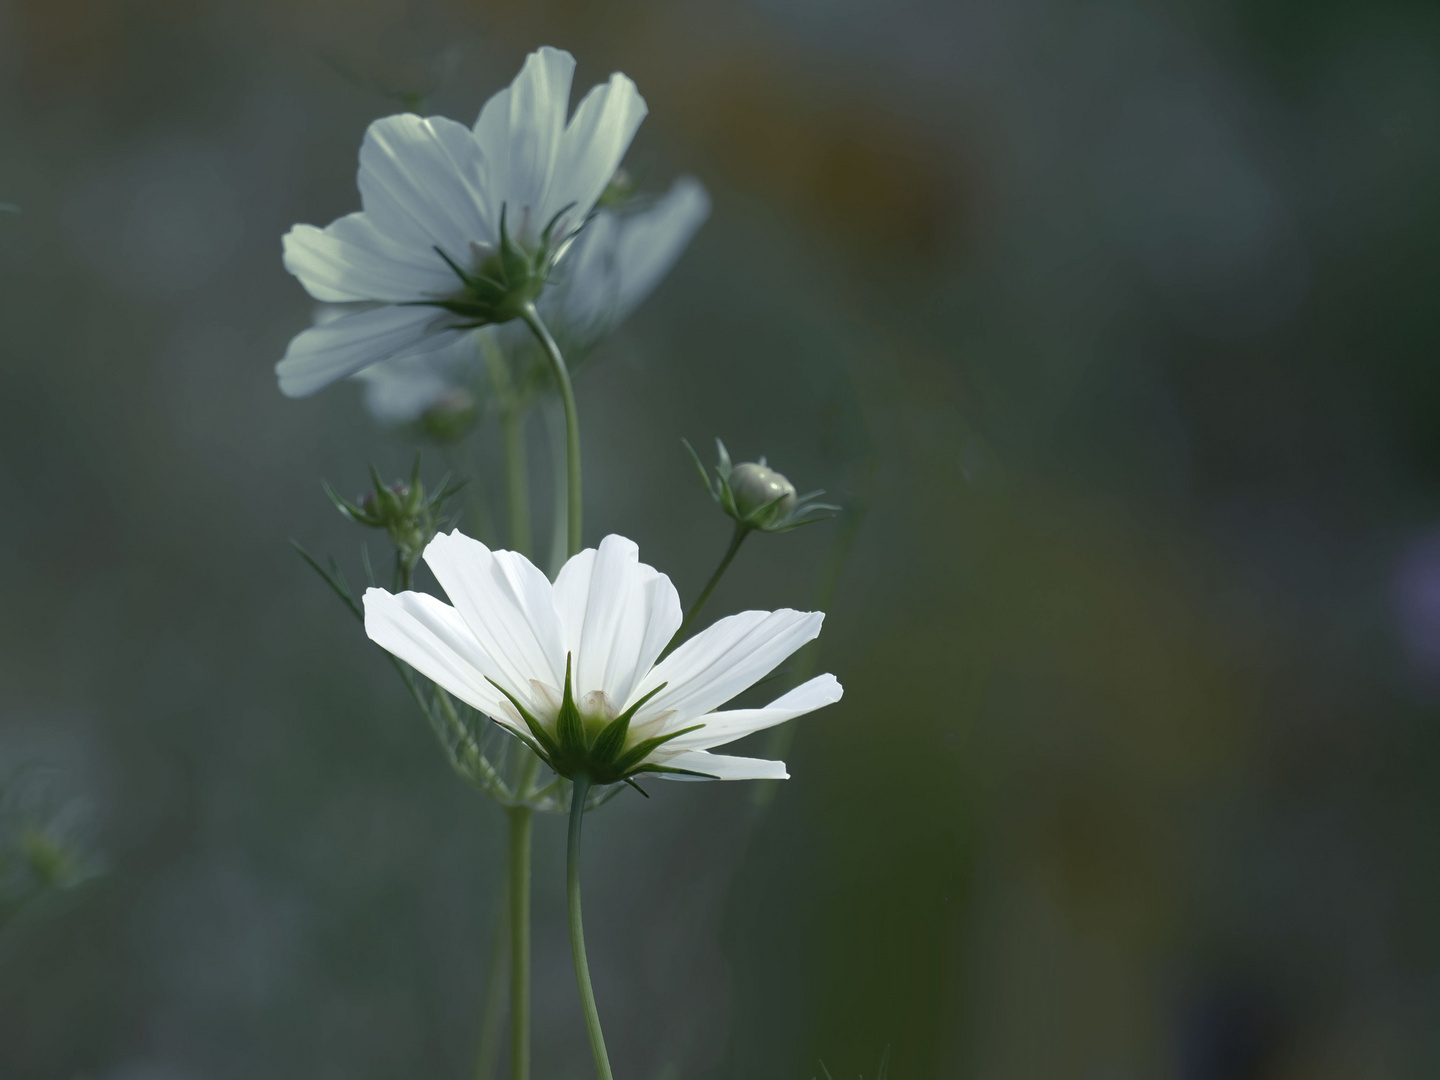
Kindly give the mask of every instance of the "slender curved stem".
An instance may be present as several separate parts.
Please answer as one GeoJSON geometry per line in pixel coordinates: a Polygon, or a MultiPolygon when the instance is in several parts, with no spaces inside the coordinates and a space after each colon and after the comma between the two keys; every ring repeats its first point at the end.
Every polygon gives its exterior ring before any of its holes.
{"type": "Polygon", "coordinates": [[[531,553],[531,524],[528,471],[524,433],[524,410],[515,390],[506,358],[492,334],[482,333],[480,345],[500,407],[499,418],[506,479],[507,516],[509,521],[511,549],[527,556],[531,553]]]}
{"type": "Polygon", "coordinates": [[[553,337],[545,325],[533,303],[528,303],[521,309],[521,317],[528,325],[544,349],[559,390],[564,411],[566,428],[567,496],[567,547],[569,556],[577,554],[581,548],[582,520],[581,452],[578,415],[573,388],[567,366],[553,337]]]}
{"type": "Polygon", "coordinates": [[[508,870],[510,930],[510,987],[511,993],[510,1080],[528,1080],[530,1073],[530,907],[533,810],[526,805],[509,808],[509,865],[508,870]]]}
{"type": "Polygon", "coordinates": [[[708,582],[690,608],[681,624],[661,655],[662,659],[684,641],[690,629],[737,553],[742,543],[752,530],[749,526],[737,522],[728,549],[708,582]]]}
{"type": "Polygon", "coordinates": [[[548,401],[542,409],[542,415],[549,438],[552,473],[552,534],[548,559],[549,575],[553,581],[566,561],[568,544],[567,529],[567,491],[568,475],[566,461],[567,438],[563,410],[548,401]]]}
{"type": "Polygon", "coordinates": [[[572,780],[573,787],[569,824],[567,864],[567,892],[570,935],[577,985],[598,1077],[602,1080],[613,1080],[590,977],[584,940],[579,873],[582,822],[585,804],[591,787],[591,780],[583,774],[577,774],[572,780]]]}
{"type": "Polygon", "coordinates": [[[487,975],[484,1003],[482,1008],[479,1043],[473,1080],[493,1080],[500,1047],[505,1001],[505,982],[509,967],[509,903],[503,902],[497,905],[496,923],[492,937],[491,957],[487,975]]]}

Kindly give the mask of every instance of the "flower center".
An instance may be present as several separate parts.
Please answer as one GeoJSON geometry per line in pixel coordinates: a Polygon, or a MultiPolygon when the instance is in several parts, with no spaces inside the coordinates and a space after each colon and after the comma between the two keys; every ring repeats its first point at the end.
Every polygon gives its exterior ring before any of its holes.
{"type": "Polygon", "coordinates": [[[632,730],[631,723],[639,709],[664,688],[665,683],[642,696],[623,712],[599,689],[582,694],[577,702],[572,690],[572,658],[567,658],[565,687],[558,695],[550,685],[532,679],[532,702],[528,707],[512,692],[494,680],[488,680],[504,695],[528,735],[515,724],[514,729],[555,772],[569,779],[582,774],[598,785],[626,781],[637,772],[655,771],[661,767],[647,759],[651,753],[679,735],[704,725],[700,724],[676,731],[654,734],[672,714],[668,712],[650,718],[632,730]]]}
{"type": "MultiPolygon", "coordinates": [[[[435,252],[457,276],[462,288],[445,299],[421,302],[450,312],[462,321],[456,328],[470,328],[509,321],[517,317],[540,296],[555,262],[574,236],[564,231],[570,216],[566,207],[544,227],[535,245],[523,244],[508,232],[505,208],[501,208],[500,241],[497,248],[471,242],[472,269],[465,269],[437,246],[435,252]]],[[[521,217],[528,220],[528,207],[521,217]]]]}

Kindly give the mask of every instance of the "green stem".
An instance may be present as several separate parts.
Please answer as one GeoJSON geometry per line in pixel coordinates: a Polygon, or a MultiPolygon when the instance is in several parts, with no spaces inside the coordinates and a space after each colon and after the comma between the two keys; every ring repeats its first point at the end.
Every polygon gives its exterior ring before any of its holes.
{"type": "Polygon", "coordinates": [[[581,833],[585,802],[591,787],[591,780],[582,773],[573,777],[567,853],[567,891],[570,935],[577,985],[598,1077],[602,1080],[613,1080],[590,978],[584,940],[579,872],[581,833]]]}
{"type": "Polygon", "coordinates": [[[493,1080],[500,1047],[501,1027],[505,1004],[504,985],[509,966],[509,904],[502,901],[498,906],[482,1013],[474,1080],[493,1080]]]}
{"type": "Polygon", "coordinates": [[[567,535],[567,478],[566,455],[566,427],[562,410],[547,402],[541,413],[549,436],[552,471],[552,535],[548,561],[550,578],[554,581],[566,561],[568,540],[567,535]]]}
{"type": "Polygon", "coordinates": [[[567,523],[568,553],[571,557],[580,551],[582,540],[582,519],[581,453],[578,414],[572,384],[567,366],[553,337],[545,325],[533,303],[528,303],[521,309],[521,317],[528,325],[544,349],[558,387],[564,410],[566,429],[567,497],[567,523]]]}
{"type": "Polygon", "coordinates": [[[531,523],[528,472],[524,434],[524,412],[514,388],[506,358],[491,334],[481,334],[481,347],[500,406],[499,417],[506,478],[507,516],[509,520],[512,549],[528,557],[531,550],[531,523]]]}
{"type": "Polygon", "coordinates": [[[509,807],[509,866],[508,870],[509,900],[511,1023],[510,1046],[510,1080],[528,1080],[530,1072],[530,916],[531,864],[533,810],[527,806],[509,807]]]}
{"type": "Polygon", "coordinates": [[[752,530],[749,526],[737,522],[728,549],[706,585],[690,608],[681,624],[661,655],[662,659],[684,641],[690,629],[737,553],[742,543],[752,530]]]}

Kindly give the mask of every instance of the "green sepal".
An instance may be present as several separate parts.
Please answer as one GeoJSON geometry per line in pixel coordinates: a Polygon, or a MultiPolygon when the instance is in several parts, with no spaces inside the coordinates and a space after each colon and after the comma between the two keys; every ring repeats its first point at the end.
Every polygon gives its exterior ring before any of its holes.
{"type": "Polygon", "coordinates": [[[767,521],[769,514],[784,501],[787,495],[782,495],[756,508],[746,517],[741,522],[753,528],[758,528],[766,532],[767,521]]]}
{"type": "Polygon", "coordinates": [[[733,470],[731,458],[725,445],[720,438],[716,437],[718,460],[716,472],[721,478],[727,480],[733,470]]]}
{"type": "Polygon", "coordinates": [[[645,798],[649,799],[650,797],[646,791],[642,788],[630,777],[625,777],[622,782],[628,785],[641,794],[645,798]]]}
{"type": "Polygon", "coordinates": [[[683,775],[706,779],[719,780],[719,775],[655,764],[648,764],[633,770],[632,775],[640,773],[649,773],[683,775]]]}
{"type": "Polygon", "coordinates": [[[507,228],[507,206],[502,204],[499,226],[500,238],[499,252],[501,268],[505,278],[505,285],[513,286],[528,279],[532,272],[530,260],[522,249],[510,237],[507,228]]]}
{"type": "Polygon", "coordinates": [[[516,696],[493,679],[487,676],[487,681],[504,695],[517,710],[534,738],[534,742],[539,744],[543,751],[535,746],[530,747],[549,765],[558,757],[559,748],[552,737],[528,710],[521,703],[516,696]]]}
{"type": "Polygon", "coordinates": [[[371,463],[369,470],[373,485],[373,493],[375,509],[375,516],[379,517],[382,521],[399,514],[401,510],[401,505],[394,493],[384,482],[376,466],[371,463]]]}
{"type": "MultiPolygon", "coordinates": [[[[408,517],[418,513],[424,504],[424,489],[421,480],[421,467],[422,455],[417,450],[403,507],[404,511],[408,517]]],[[[448,480],[448,475],[442,479],[442,491],[444,482],[448,480]]]]}
{"type": "Polygon", "coordinates": [[[668,683],[662,683],[635,702],[632,706],[609,723],[596,739],[590,751],[590,757],[597,762],[612,763],[619,755],[628,734],[628,727],[636,712],[648,701],[665,688],[668,683]]]}
{"type": "Polygon", "coordinates": [[[473,276],[455,263],[445,251],[437,245],[432,245],[433,249],[465,285],[472,286],[475,280],[473,276]]]}
{"type": "Polygon", "coordinates": [[[360,507],[341,496],[328,482],[322,479],[322,488],[332,504],[344,517],[357,523],[371,527],[376,527],[383,524],[360,507]]]}
{"type": "MultiPolygon", "coordinates": [[[[545,226],[541,234],[541,244],[542,252],[548,254],[550,249],[552,232],[561,217],[575,206],[576,202],[572,201],[556,212],[545,226]]],[[[572,235],[579,230],[573,230],[572,235]]]]}
{"type": "Polygon", "coordinates": [[[567,667],[562,699],[556,721],[556,736],[560,748],[567,758],[583,760],[587,758],[588,747],[583,722],[572,694],[572,655],[567,653],[567,667]]]}
{"type": "Polygon", "coordinates": [[[713,499],[718,497],[707,470],[696,452],[686,438],[682,438],[682,443],[690,455],[696,467],[706,491],[713,499]]]}
{"type": "Polygon", "coordinates": [[[674,732],[644,740],[633,747],[615,764],[616,769],[623,774],[635,771],[632,767],[644,759],[653,750],[679,736],[703,728],[705,724],[701,723],[674,732]]]}

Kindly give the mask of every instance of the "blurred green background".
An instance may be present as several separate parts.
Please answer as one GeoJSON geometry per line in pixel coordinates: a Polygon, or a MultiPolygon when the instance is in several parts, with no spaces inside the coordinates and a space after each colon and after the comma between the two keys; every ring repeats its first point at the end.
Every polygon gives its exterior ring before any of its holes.
{"type": "MultiPolygon", "coordinates": [[[[847,685],[843,704],[798,722],[788,781],[760,820],[750,785],[653,785],[650,803],[626,793],[587,827],[587,912],[596,985],[617,1072],[632,1080],[771,1079],[872,1076],[887,1046],[892,1079],[1430,1077],[1440,1072],[1440,370],[1440,13],[1402,0],[1224,3],[1027,0],[624,0],[608,4],[365,0],[7,0],[0,4],[0,198],[24,209],[0,220],[0,765],[49,768],[59,802],[81,808],[105,874],[28,907],[0,933],[0,1077],[110,1080],[469,1076],[498,890],[504,816],[455,778],[388,666],[285,541],[336,553],[355,578],[359,536],[323,499],[319,478],[359,492],[370,460],[399,475],[413,447],[365,419],[354,385],[294,403],[278,393],[271,368],[312,307],[279,262],[282,232],[356,209],[355,158],[366,123],[396,108],[383,90],[429,90],[432,110],[467,121],[542,42],[576,52],[581,89],[619,68],[635,78],[652,111],[627,162],[655,190],[687,171],[711,188],[715,212],[673,274],[578,380],[587,456],[587,541],[622,530],[692,598],[729,539],[678,441],[726,443],[867,510],[823,634],[821,662],[847,685]]],[[[564,940],[560,821],[537,824],[535,1077],[584,1076],[590,1067],[564,940]]],[[[749,541],[710,612],[811,603],[838,525],[749,541]]]]}

